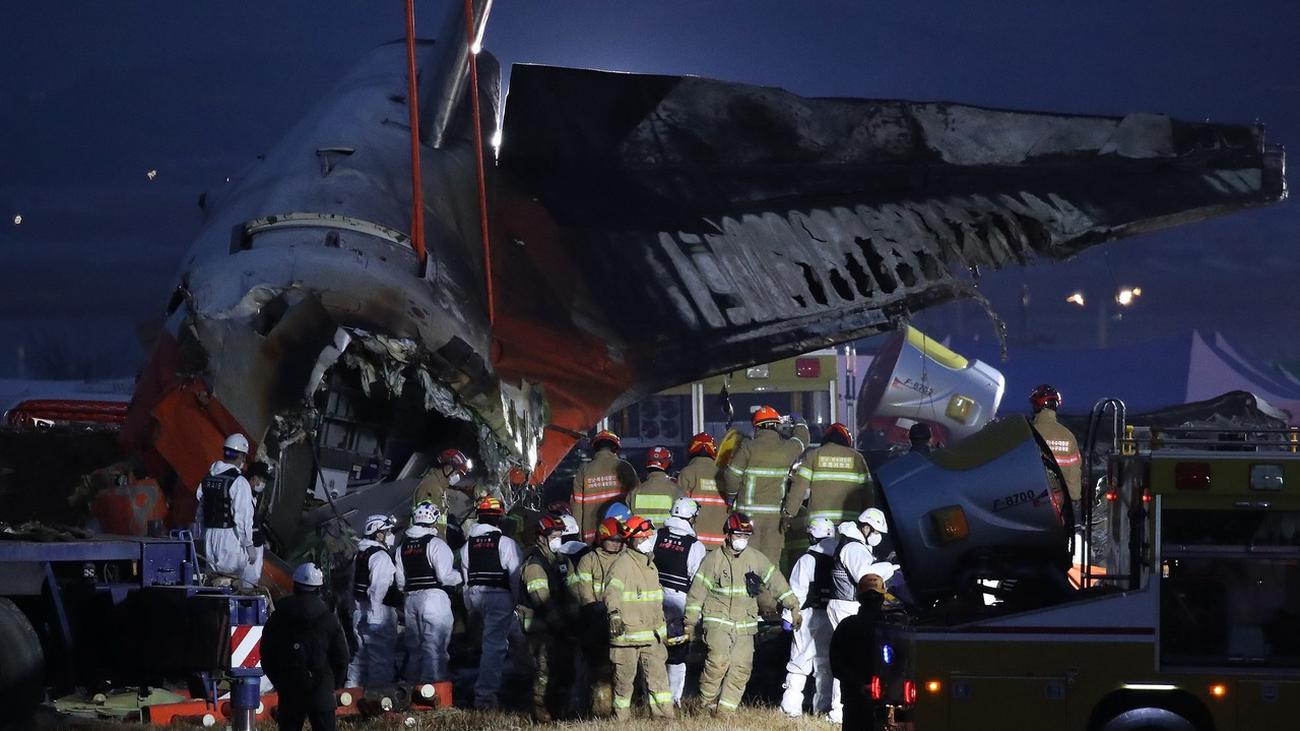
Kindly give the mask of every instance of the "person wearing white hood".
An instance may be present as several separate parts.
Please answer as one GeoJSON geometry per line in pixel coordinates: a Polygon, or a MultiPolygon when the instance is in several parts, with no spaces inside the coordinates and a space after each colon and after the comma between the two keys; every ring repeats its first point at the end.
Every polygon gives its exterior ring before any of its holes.
{"type": "Polygon", "coordinates": [[[367,685],[392,683],[396,678],[397,613],[395,609],[384,601],[390,590],[395,588],[396,568],[389,550],[389,539],[396,524],[388,515],[370,515],[363,526],[364,537],[358,543],[354,567],[353,592],[355,603],[353,618],[358,647],[347,672],[347,687],[363,687],[367,685]]]}
{"type": "Polygon", "coordinates": [[[813,710],[818,714],[831,712],[836,697],[833,691],[834,681],[829,662],[829,650],[833,629],[826,609],[833,594],[832,571],[839,541],[835,539],[835,524],[829,517],[817,517],[810,520],[807,530],[811,547],[794,563],[789,584],[806,616],[799,630],[794,631],[780,709],[789,717],[799,717],[803,714],[804,690],[809,676],[814,674],[816,684],[813,702],[813,710]]]}
{"type": "Polygon", "coordinates": [[[700,510],[696,501],[688,497],[681,497],[674,501],[664,525],[658,532],[654,548],[654,560],[664,592],[663,607],[668,630],[668,650],[667,671],[674,704],[680,707],[684,690],[689,643],[685,641],[684,621],[686,598],[691,583],[707,551],[706,545],[697,538],[693,523],[700,510]]]}
{"type": "Polygon", "coordinates": [[[453,620],[448,590],[461,586],[463,576],[455,569],[452,550],[437,534],[436,526],[442,513],[431,501],[417,503],[412,512],[412,525],[407,529],[399,547],[395,566],[397,583],[404,591],[405,636],[410,649],[404,675],[407,680],[423,683],[436,683],[450,680],[448,646],[453,626],[453,620]]]}
{"type": "MultiPolygon", "coordinates": [[[[833,563],[831,575],[832,597],[827,606],[827,613],[833,631],[842,621],[858,612],[857,587],[863,576],[873,574],[880,576],[882,580],[888,581],[897,569],[892,563],[877,561],[873,550],[889,531],[883,511],[875,507],[864,510],[858,517],[857,522],[845,522],[838,525],[839,540],[833,554],[833,563]]],[[[834,723],[842,723],[843,712],[839,684],[837,680],[833,687],[832,708],[828,718],[834,723]]]]}
{"type": "Polygon", "coordinates": [[[196,520],[203,537],[204,553],[210,573],[226,579],[242,581],[246,568],[258,560],[253,538],[254,507],[252,489],[242,470],[247,461],[250,448],[249,441],[243,434],[230,434],[224,441],[223,458],[211,463],[209,474],[197,487],[196,498],[198,505],[196,520]]]}

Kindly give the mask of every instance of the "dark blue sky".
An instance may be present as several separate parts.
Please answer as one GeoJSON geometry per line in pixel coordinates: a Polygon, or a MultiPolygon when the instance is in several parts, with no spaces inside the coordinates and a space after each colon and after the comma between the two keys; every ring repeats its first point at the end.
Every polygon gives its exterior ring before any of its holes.
{"type": "MultiPolygon", "coordinates": [[[[270,3],[52,2],[7,4],[0,27],[0,287],[0,377],[17,371],[17,346],[46,351],[56,342],[90,351],[104,368],[129,374],[139,353],[122,341],[133,339],[134,324],[158,312],[180,258],[199,227],[196,199],[271,146],[367,49],[402,35],[401,0],[301,0],[270,3]]],[[[1087,113],[1162,112],[1189,119],[1266,123],[1273,141],[1300,141],[1300,3],[1182,1],[1063,3],[951,2],[642,2],[497,0],[484,45],[504,62],[533,62],[659,73],[686,73],[779,86],[807,95],[948,100],[995,106],[1087,113]]],[[[1095,344],[1097,315],[1063,303],[1071,289],[1084,288],[1093,303],[1123,284],[1140,284],[1145,297],[1109,330],[1112,341],[1140,340],[1194,327],[1227,331],[1261,352],[1300,357],[1300,312],[1291,293],[1300,271],[1294,245],[1300,221],[1294,202],[1094,250],[1071,263],[986,277],[982,286],[1019,338],[1051,339],[1059,346],[1095,344]],[[1027,323],[1018,309],[1024,283],[1033,301],[1027,323]]],[[[960,319],[950,310],[922,319],[929,328],[986,327],[969,307],[960,319]]],[[[448,0],[420,1],[422,27],[429,28],[448,0]]]]}

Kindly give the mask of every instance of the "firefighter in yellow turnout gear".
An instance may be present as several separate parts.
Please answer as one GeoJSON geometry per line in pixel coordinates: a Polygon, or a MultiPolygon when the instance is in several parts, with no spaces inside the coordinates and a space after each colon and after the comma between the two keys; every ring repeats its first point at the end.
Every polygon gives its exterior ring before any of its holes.
{"type": "Polygon", "coordinates": [[[682,495],[695,501],[699,509],[695,522],[698,540],[710,550],[722,545],[724,538],[722,527],[730,511],[722,491],[716,462],[717,446],[715,439],[708,433],[701,432],[692,437],[688,450],[691,459],[678,475],[677,483],[682,495]]]}
{"type": "Polygon", "coordinates": [[[780,529],[782,505],[785,501],[787,481],[791,468],[803,452],[810,440],[808,428],[803,424],[797,424],[791,437],[783,437],[777,430],[782,421],[781,415],[772,407],[762,406],[752,416],[754,435],[740,446],[725,471],[726,492],[734,501],[734,510],[750,515],[755,527],[755,546],[763,555],[779,561],[783,550],[784,540],[780,529]]]}
{"type": "Polygon", "coordinates": [[[1034,411],[1032,423],[1034,428],[1044,440],[1052,452],[1065,480],[1065,487],[1072,501],[1077,504],[1081,497],[1082,462],[1079,448],[1074,434],[1057,420],[1057,410],[1062,402],[1062,397],[1056,389],[1049,385],[1043,384],[1035,388],[1030,397],[1031,405],[1034,411]]]}
{"type": "Polygon", "coordinates": [[[634,515],[629,519],[624,539],[628,546],[614,563],[608,576],[604,597],[609,619],[610,657],[613,668],[614,715],[620,722],[630,718],[632,697],[638,670],[645,684],[649,709],[653,718],[674,718],[675,710],[666,669],[667,656],[666,641],[668,636],[663,607],[663,593],[653,555],[657,534],[653,524],[644,518],[634,515]]]}
{"type": "Polygon", "coordinates": [[[591,690],[591,713],[598,717],[605,717],[613,713],[612,670],[610,663],[608,616],[604,601],[610,570],[623,551],[623,527],[616,518],[607,518],[599,525],[597,547],[583,555],[577,566],[576,579],[572,586],[580,608],[580,625],[579,638],[591,690]]]}
{"type": "Polygon", "coordinates": [[[645,465],[647,469],[646,479],[628,493],[627,503],[632,513],[651,521],[657,526],[662,526],[669,516],[673,504],[680,492],[678,485],[666,472],[672,467],[672,452],[665,447],[657,446],[648,451],[645,465]]]}
{"type": "Polygon", "coordinates": [[[574,635],[578,620],[576,598],[570,591],[577,581],[577,572],[567,556],[560,553],[564,524],[561,519],[546,515],[537,522],[535,546],[526,558],[521,571],[522,600],[518,610],[536,667],[533,690],[532,715],[539,722],[549,722],[565,710],[564,696],[573,680],[574,660],[573,653],[574,635]]]}
{"type": "Polygon", "coordinates": [[[802,622],[798,600],[781,573],[763,553],[747,545],[756,528],[749,517],[740,512],[728,517],[725,529],[727,540],[722,547],[707,554],[693,580],[687,598],[685,624],[688,638],[693,635],[695,625],[702,619],[707,658],[700,680],[700,692],[704,706],[720,713],[734,712],[739,705],[752,671],[754,640],[758,624],[758,604],[755,596],[765,587],[776,597],[777,602],[789,611],[793,628],[798,629],[802,622]]]}
{"type": "Polygon", "coordinates": [[[627,462],[617,456],[622,442],[616,434],[602,430],[591,439],[592,459],[580,467],[575,474],[571,490],[570,507],[582,530],[582,541],[595,542],[598,527],[605,516],[605,510],[611,504],[623,501],[628,492],[640,484],[635,469],[627,462]]]}
{"type": "Polygon", "coordinates": [[[827,429],[822,445],[807,452],[800,467],[796,471],[784,503],[782,512],[785,524],[796,516],[803,501],[808,500],[808,522],[824,517],[837,525],[842,522],[855,520],[861,512],[875,504],[874,487],[865,460],[853,447],[852,437],[844,424],[834,423],[827,429]]]}

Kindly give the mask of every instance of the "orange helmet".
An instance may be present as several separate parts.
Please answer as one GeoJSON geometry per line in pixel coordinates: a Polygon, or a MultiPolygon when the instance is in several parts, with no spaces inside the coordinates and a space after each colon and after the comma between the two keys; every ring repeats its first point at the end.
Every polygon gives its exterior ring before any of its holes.
{"type": "Polygon", "coordinates": [[[853,438],[848,429],[844,424],[836,422],[830,425],[824,434],[823,441],[837,444],[847,447],[852,448],[853,444],[853,438]]]}
{"type": "Polygon", "coordinates": [[[693,436],[690,442],[687,450],[689,455],[694,456],[702,453],[711,458],[716,458],[717,452],[717,445],[716,441],[712,435],[706,432],[702,432],[693,436]]]}
{"type": "Polygon", "coordinates": [[[502,502],[496,497],[489,495],[480,499],[477,505],[477,514],[480,516],[503,516],[505,512],[502,502]]]}
{"type": "Polygon", "coordinates": [[[602,521],[598,527],[597,536],[597,541],[614,540],[622,540],[623,525],[617,518],[610,517],[602,521]]]}
{"type": "Polygon", "coordinates": [[[754,532],[754,525],[748,514],[741,512],[735,512],[728,517],[724,525],[724,533],[731,534],[752,535],[754,532]]]}
{"type": "Polygon", "coordinates": [[[528,472],[522,468],[518,467],[513,467],[509,470],[508,477],[508,481],[511,486],[521,486],[526,484],[528,479],[528,472]]]}
{"type": "Polygon", "coordinates": [[[590,443],[592,450],[598,450],[601,444],[606,444],[616,451],[621,448],[621,440],[614,432],[607,430],[602,430],[591,438],[590,443]]]}
{"type": "Polygon", "coordinates": [[[625,540],[630,540],[634,541],[642,539],[655,533],[656,531],[651,520],[638,516],[634,515],[629,518],[624,528],[623,535],[625,540]]]}
{"type": "Polygon", "coordinates": [[[564,524],[562,520],[548,515],[540,518],[536,525],[536,534],[540,536],[545,536],[554,533],[563,533],[564,529],[564,524]]]}
{"type": "Polygon", "coordinates": [[[657,446],[651,449],[647,454],[645,465],[648,469],[658,469],[666,472],[672,465],[673,459],[672,452],[665,447],[657,446]]]}
{"type": "Polygon", "coordinates": [[[755,410],[752,415],[751,420],[752,425],[756,428],[762,426],[774,424],[781,420],[781,414],[773,407],[764,405],[755,410]]]}

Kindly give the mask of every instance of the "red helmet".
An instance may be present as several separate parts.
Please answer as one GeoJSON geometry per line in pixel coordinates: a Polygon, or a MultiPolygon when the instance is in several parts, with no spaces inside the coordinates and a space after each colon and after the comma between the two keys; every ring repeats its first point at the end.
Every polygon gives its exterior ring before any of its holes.
{"type": "Polygon", "coordinates": [[[758,427],[778,423],[781,419],[781,414],[773,407],[764,405],[754,411],[751,418],[751,422],[754,427],[758,427]]]}
{"type": "Polygon", "coordinates": [[[654,534],[656,531],[651,520],[639,516],[633,515],[628,520],[624,528],[623,533],[624,539],[634,541],[639,540],[654,534]]]}
{"type": "Polygon", "coordinates": [[[590,443],[593,450],[599,449],[601,444],[606,444],[616,451],[621,448],[621,440],[614,432],[607,430],[602,430],[592,437],[590,443]]]}
{"type": "Polygon", "coordinates": [[[613,540],[622,540],[623,525],[617,518],[609,517],[602,521],[598,527],[597,534],[597,541],[613,540]]]}
{"type": "Polygon", "coordinates": [[[731,534],[752,535],[754,532],[754,525],[748,514],[741,512],[736,512],[729,515],[724,525],[724,533],[731,534]]]}
{"type": "Polygon", "coordinates": [[[706,432],[701,432],[692,437],[687,450],[689,455],[694,456],[701,454],[705,454],[710,458],[716,458],[717,452],[717,445],[716,441],[712,435],[706,432]]]}
{"type": "Polygon", "coordinates": [[[1046,407],[1058,410],[1063,401],[1059,392],[1053,387],[1047,384],[1041,384],[1034,388],[1030,395],[1029,399],[1035,413],[1039,412],[1046,407]]]}
{"type": "Polygon", "coordinates": [[[508,477],[508,481],[511,486],[521,486],[526,484],[528,479],[528,472],[524,469],[520,467],[513,467],[509,470],[508,477]]]}
{"type": "Polygon", "coordinates": [[[648,469],[658,469],[666,472],[672,465],[673,459],[672,452],[665,447],[657,446],[651,449],[647,454],[645,465],[648,469]]]}
{"type": "Polygon", "coordinates": [[[502,502],[494,496],[489,495],[481,498],[477,505],[477,514],[480,516],[503,516],[505,512],[502,502]]]}
{"type": "Polygon", "coordinates": [[[540,518],[536,525],[536,534],[540,536],[545,536],[554,533],[563,533],[564,529],[564,524],[562,520],[547,515],[540,518]]]}
{"type": "Polygon", "coordinates": [[[453,448],[445,449],[439,456],[438,461],[439,465],[452,467],[463,476],[469,474],[473,467],[472,461],[462,452],[453,448]]]}
{"type": "Polygon", "coordinates": [[[829,442],[852,448],[853,444],[853,438],[848,429],[844,424],[836,422],[830,425],[825,432],[823,439],[825,442],[829,442]]]}

